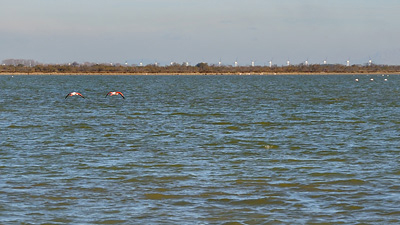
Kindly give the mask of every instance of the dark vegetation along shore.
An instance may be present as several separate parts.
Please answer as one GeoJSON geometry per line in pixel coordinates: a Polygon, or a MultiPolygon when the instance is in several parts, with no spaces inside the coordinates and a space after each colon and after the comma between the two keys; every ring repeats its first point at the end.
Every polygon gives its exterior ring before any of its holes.
{"type": "Polygon", "coordinates": [[[206,63],[199,63],[193,66],[182,64],[176,64],[165,66],[152,65],[138,66],[115,65],[101,64],[82,64],[60,65],[42,65],[26,66],[21,64],[17,65],[4,65],[0,66],[0,74],[125,74],[129,75],[140,74],[215,74],[374,74],[381,73],[396,74],[400,73],[400,66],[396,65],[352,65],[348,66],[339,64],[331,64],[323,65],[319,64],[307,65],[277,66],[239,66],[235,67],[231,66],[226,66],[210,65],[206,63]]]}

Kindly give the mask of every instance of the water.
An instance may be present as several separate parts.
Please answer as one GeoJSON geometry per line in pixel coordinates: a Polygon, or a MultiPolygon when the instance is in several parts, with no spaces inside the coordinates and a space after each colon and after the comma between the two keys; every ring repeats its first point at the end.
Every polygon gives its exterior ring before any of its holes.
{"type": "Polygon", "coordinates": [[[396,224],[400,223],[400,155],[400,107],[399,98],[400,76],[367,75],[281,76],[45,76],[0,76],[0,224],[396,224]],[[105,97],[108,91],[122,91],[127,99],[116,96],[105,97]],[[84,94],[85,99],[75,96],[64,98],[71,90],[84,94]]]}

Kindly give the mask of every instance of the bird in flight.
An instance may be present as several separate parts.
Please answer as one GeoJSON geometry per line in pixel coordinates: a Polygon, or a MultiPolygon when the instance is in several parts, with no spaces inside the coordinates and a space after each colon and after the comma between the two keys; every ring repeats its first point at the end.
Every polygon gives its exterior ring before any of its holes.
{"type": "Polygon", "coordinates": [[[81,94],[77,92],[70,92],[65,98],[65,99],[70,96],[73,96],[78,95],[82,97],[83,98],[85,97],[81,94]]]}
{"type": "Polygon", "coordinates": [[[125,99],[124,95],[120,92],[108,92],[106,96],[104,97],[116,95],[121,95],[122,98],[125,99]]]}

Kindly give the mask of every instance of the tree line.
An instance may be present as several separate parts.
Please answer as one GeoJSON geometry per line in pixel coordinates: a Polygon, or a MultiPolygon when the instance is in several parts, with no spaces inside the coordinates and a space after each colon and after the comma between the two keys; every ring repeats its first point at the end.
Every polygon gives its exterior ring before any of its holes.
{"type": "Polygon", "coordinates": [[[56,65],[52,65],[36,64],[27,66],[23,64],[13,65],[6,65],[4,64],[0,66],[0,73],[25,73],[29,74],[33,73],[38,74],[58,73],[65,74],[148,74],[249,74],[271,74],[294,73],[308,73],[312,74],[331,73],[390,73],[400,73],[400,66],[394,65],[354,65],[348,66],[340,64],[316,64],[304,65],[304,64],[285,66],[230,66],[210,65],[207,63],[199,63],[193,66],[185,64],[175,64],[164,66],[153,64],[142,66],[113,65],[109,64],[84,64],[72,63],[74,64],[56,65]]]}

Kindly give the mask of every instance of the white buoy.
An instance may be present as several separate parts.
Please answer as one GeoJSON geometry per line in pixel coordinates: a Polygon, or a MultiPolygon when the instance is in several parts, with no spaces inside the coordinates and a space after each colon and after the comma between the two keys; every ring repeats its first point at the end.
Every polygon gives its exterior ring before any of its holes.
{"type": "Polygon", "coordinates": [[[354,80],[357,82],[360,80],[357,78],[354,80]]]}

